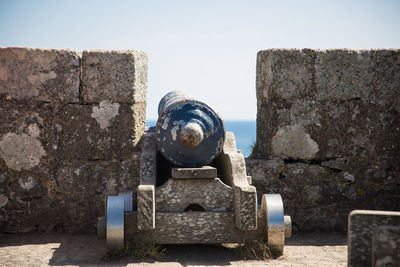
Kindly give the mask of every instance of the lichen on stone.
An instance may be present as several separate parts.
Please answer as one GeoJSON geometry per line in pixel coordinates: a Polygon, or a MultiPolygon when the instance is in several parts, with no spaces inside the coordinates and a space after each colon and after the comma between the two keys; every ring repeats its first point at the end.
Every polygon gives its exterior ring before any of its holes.
{"type": "Polygon", "coordinates": [[[41,158],[46,155],[46,153],[40,141],[35,137],[28,135],[24,133],[20,134],[9,132],[1,138],[0,145],[0,157],[3,158],[9,168],[19,171],[22,170],[28,170],[36,166],[40,163],[41,158]]]}
{"type": "Polygon", "coordinates": [[[272,139],[272,148],[274,153],[281,156],[285,158],[304,159],[306,160],[313,159],[319,150],[318,144],[312,139],[302,126],[298,125],[291,125],[279,128],[276,134],[272,139]]]}
{"type": "Polygon", "coordinates": [[[111,121],[118,115],[119,115],[119,106],[121,106],[117,103],[112,103],[107,100],[104,100],[100,102],[98,107],[93,105],[91,117],[95,119],[98,122],[101,129],[105,129],[109,127],[111,125],[111,121]]]}

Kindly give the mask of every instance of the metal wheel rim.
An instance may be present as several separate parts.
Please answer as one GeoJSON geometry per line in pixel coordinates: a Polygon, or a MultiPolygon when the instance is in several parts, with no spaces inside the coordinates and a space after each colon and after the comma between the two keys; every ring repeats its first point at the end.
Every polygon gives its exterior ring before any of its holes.
{"type": "Polygon", "coordinates": [[[107,229],[106,233],[107,243],[107,247],[110,249],[120,249],[124,247],[124,220],[125,198],[122,196],[107,196],[107,229]]]}
{"type": "Polygon", "coordinates": [[[279,254],[283,254],[285,234],[284,221],[284,215],[283,204],[282,199],[280,194],[264,194],[262,198],[262,209],[266,215],[266,230],[268,245],[272,250],[279,254]]]}

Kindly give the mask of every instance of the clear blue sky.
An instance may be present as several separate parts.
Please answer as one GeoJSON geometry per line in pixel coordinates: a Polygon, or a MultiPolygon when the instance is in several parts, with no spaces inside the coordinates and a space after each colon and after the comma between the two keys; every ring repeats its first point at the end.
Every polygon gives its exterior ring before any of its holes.
{"type": "Polygon", "coordinates": [[[183,90],[208,103],[226,119],[240,119],[255,120],[256,114],[255,75],[256,53],[260,50],[276,47],[280,48],[303,47],[316,48],[400,48],[400,1],[299,1],[257,1],[209,0],[155,1],[148,0],[136,1],[44,1],[0,0],[0,46],[25,46],[49,48],[73,48],[79,50],[99,48],[104,49],[143,49],[149,54],[149,85],[147,118],[152,119],[157,118],[157,105],[160,98],[170,90],[183,90]]]}

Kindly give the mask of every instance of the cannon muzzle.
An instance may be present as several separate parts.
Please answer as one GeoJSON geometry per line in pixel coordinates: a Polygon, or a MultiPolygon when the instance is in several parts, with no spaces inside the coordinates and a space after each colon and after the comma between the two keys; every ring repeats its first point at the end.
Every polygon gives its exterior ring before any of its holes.
{"type": "Polygon", "coordinates": [[[158,110],[159,117],[156,126],[156,140],[158,149],[166,159],[176,165],[184,167],[199,167],[210,163],[222,150],[225,139],[225,128],[222,120],[218,114],[210,107],[206,104],[181,91],[173,91],[164,96],[159,103],[158,110]]]}

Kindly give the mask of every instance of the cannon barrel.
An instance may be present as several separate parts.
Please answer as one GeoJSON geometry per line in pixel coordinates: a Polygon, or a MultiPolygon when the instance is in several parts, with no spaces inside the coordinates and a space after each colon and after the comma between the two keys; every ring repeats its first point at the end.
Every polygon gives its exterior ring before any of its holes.
{"type": "Polygon", "coordinates": [[[156,126],[156,136],[157,148],[166,159],[176,165],[184,167],[198,167],[206,165],[212,161],[222,150],[225,139],[225,128],[222,120],[218,114],[210,107],[206,104],[181,91],[173,91],[164,96],[160,101],[158,108],[158,113],[159,117],[156,126]]]}

